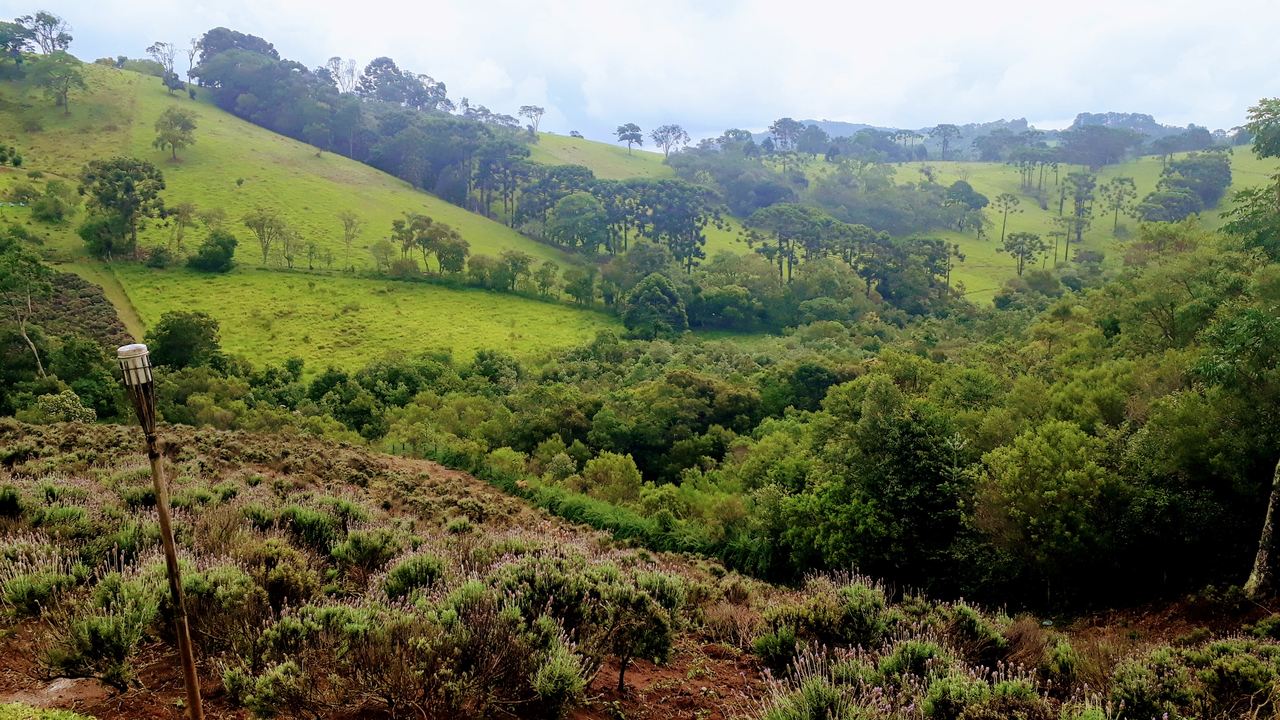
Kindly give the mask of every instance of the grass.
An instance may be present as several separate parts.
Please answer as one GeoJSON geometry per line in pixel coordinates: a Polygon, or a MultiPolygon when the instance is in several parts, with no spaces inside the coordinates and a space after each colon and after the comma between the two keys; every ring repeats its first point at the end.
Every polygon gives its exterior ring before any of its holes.
{"type": "MultiPolygon", "coordinates": [[[[366,246],[387,234],[392,220],[408,209],[454,225],[471,245],[471,253],[494,255],[511,248],[567,266],[575,260],[565,253],[529,239],[504,226],[415,189],[392,176],[334,154],[317,155],[314,148],[240,120],[207,102],[167,94],[155,78],[93,65],[85,65],[89,91],[72,96],[71,115],[65,115],[28,84],[0,81],[0,142],[19,145],[25,157],[23,168],[0,172],[0,191],[17,183],[63,179],[74,184],[82,166],[91,159],[125,154],[151,160],[166,174],[166,204],[191,201],[201,208],[219,207],[226,211],[227,225],[240,239],[236,271],[220,278],[179,270],[159,271],[135,265],[106,265],[87,257],[74,230],[83,214],[60,226],[32,224],[25,209],[4,209],[5,220],[24,222],[47,239],[44,254],[63,268],[102,286],[130,333],[139,338],[167,309],[203,309],[221,322],[225,348],[268,363],[300,354],[312,369],[330,363],[353,368],[390,349],[448,348],[465,357],[486,346],[524,354],[578,342],[618,323],[603,313],[523,297],[419,283],[402,283],[324,274],[283,273],[276,257],[263,270],[257,244],[238,218],[258,206],[277,208],[303,237],[334,253],[336,267],[344,263],[337,212],[352,209],[367,222],[363,234],[352,246],[351,264],[367,268],[373,264],[366,246]],[[151,146],[155,118],[170,105],[191,109],[197,117],[196,145],[179,152],[180,162],[172,163],[165,152],[151,146]],[[28,179],[32,170],[45,174],[44,180],[28,179]]],[[[169,243],[171,229],[153,221],[140,235],[143,246],[169,243]]],[[[191,249],[204,237],[204,228],[189,229],[184,245],[191,249]]]]}
{"type": "Polygon", "coordinates": [[[251,359],[255,365],[278,363],[292,356],[302,357],[311,373],[330,365],[355,370],[373,358],[393,349],[409,353],[434,349],[450,349],[457,357],[466,358],[483,348],[499,349],[525,356],[547,348],[567,346],[589,340],[600,330],[621,328],[617,321],[607,314],[522,297],[467,288],[447,288],[426,283],[362,279],[310,273],[287,273],[257,269],[238,269],[226,275],[208,275],[182,269],[159,271],[132,264],[119,264],[113,271],[133,302],[143,323],[150,326],[166,311],[177,308],[207,312],[220,321],[223,348],[251,359]]]}
{"type": "MultiPolygon", "coordinates": [[[[506,249],[518,249],[541,259],[554,259],[563,266],[571,260],[563,252],[524,237],[509,228],[423,192],[387,174],[330,152],[317,157],[316,148],[271,132],[219,110],[204,97],[194,103],[184,94],[168,95],[157,78],[95,65],[84,65],[90,91],[72,96],[71,115],[67,117],[27,83],[0,82],[0,138],[23,149],[27,168],[73,180],[90,159],[124,154],[152,161],[165,173],[167,205],[188,201],[203,209],[223,208],[229,227],[241,240],[237,261],[247,264],[261,264],[255,241],[239,219],[257,207],[276,208],[303,238],[333,252],[336,265],[344,263],[338,212],[352,210],[365,221],[364,231],[353,245],[350,262],[360,268],[374,265],[367,246],[389,233],[391,222],[407,211],[419,212],[454,226],[470,244],[472,253],[495,255],[506,249]],[[179,153],[180,162],[171,162],[167,152],[152,147],[155,119],[170,106],[190,109],[197,117],[196,143],[179,153]],[[38,133],[23,130],[25,122],[36,121],[43,127],[38,133]]],[[[153,223],[141,236],[143,246],[168,242],[170,229],[153,223]]],[[[53,234],[69,252],[80,244],[69,227],[53,234]]],[[[203,229],[190,231],[185,244],[192,246],[203,238],[203,229]]],[[[0,185],[12,183],[20,173],[10,173],[0,185]]]]}
{"type": "Polygon", "coordinates": [[[628,153],[627,147],[548,133],[539,133],[539,142],[531,146],[531,161],[547,164],[571,164],[587,166],[597,178],[614,180],[641,177],[657,178],[674,176],[672,169],[664,163],[662,154],[637,148],[628,153]]]}
{"type": "MultiPolygon", "coordinates": [[[[926,163],[900,163],[894,180],[899,183],[922,181],[920,170],[923,164],[933,167],[938,183],[947,185],[962,179],[970,183],[974,189],[992,199],[1004,192],[1012,193],[1020,199],[1019,212],[1009,215],[1007,232],[1034,232],[1052,242],[1057,195],[1051,172],[1046,176],[1046,192],[1049,197],[1049,209],[1041,209],[1036,198],[1020,189],[1018,169],[1002,163],[977,162],[930,161],[926,163]]],[[[991,208],[986,215],[994,222],[987,230],[988,239],[978,240],[973,234],[953,231],[932,231],[921,235],[942,238],[958,244],[965,258],[953,272],[953,283],[962,283],[966,296],[975,301],[989,300],[1016,273],[1014,259],[999,251],[1000,218],[991,208]]],[[[1280,168],[1276,161],[1257,159],[1247,147],[1234,148],[1232,156],[1233,183],[1221,205],[1204,213],[1201,218],[1206,227],[1217,228],[1222,224],[1221,212],[1230,207],[1230,193],[1263,183],[1280,168]]],[[[1139,200],[1154,189],[1160,177],[1162,166],[1159,157],[1142,157],[1104,168],[1097,173],[1099,185],[1115,177],[1131,177],[1135,181],[1139,200]]],[[[1083,248],[1102,252],[1112,264],[1119,260],[1118,246],[1120,242],[1113,233],[1112,217],[1099,204],[1091,227],[1083,235],[1083,248]]],[[[819,160],[806,162],[805,171],[813,180],[834,170],[834,166],[819,160]]],[[[1120,224],[1135,232],[1137,220],[1121,215],[1120,224]]],[[[1064,179],[1068,173],[1081,170],[1080,166],[1060,166],[1059,177],[1064,179]]],[[[1039,264],[1044,267],[1053,266],[1053,257],[1046,257],[1039,264]]]]}
{"type": "Polygon", "coordinates": [[[0,705],[0,720],[91,720],[91,718],[63,710],[34,708],[23,704],[13,703],[0,705]]]}

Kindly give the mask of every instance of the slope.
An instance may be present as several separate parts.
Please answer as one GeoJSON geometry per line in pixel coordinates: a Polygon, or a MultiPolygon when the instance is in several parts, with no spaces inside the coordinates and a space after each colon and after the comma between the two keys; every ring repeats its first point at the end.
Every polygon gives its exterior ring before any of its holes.
{"type": "MultiPolygon", "coordinates": [[[[239,235],[247,236],[237,219],[257,207],[275,208],[304,239],[332,252],[342,262],[341,226],[336,214],[349,209],[366,222],[352,249],[350,262],[358,267],[371,267],[368,245],[389,232],[391,221],[406,212],[419,212],[454,226],[471,245],[471,253],[495,255],[506,249],[518,249],[540,258],[566,262],[565,254],[524,237],[509,228],[417,190],[401,180],[350,159],[331,154],[317,155],[315,148],[268,131],[225,112],[203,100],[194,102],[182,94],[168,95],[157,78],[86,63],[87,92],[72,95],[71,115],[65,116],[28,83],[0,82],[0,136],[22,148],[29,167],[73,179],[88,160],[124,154],[152,161],[165,173],[168,205],[191,201],[200,209],[221,208],[239,235]],[[167,107],[189,108],[197,117],[196,144],[179,153],[179,162],[171,162],[166,152],[152,147],[155,121],[167,107]]],[[[154,227],[143,233],[143,245],[167,241],[167,229],[154,227]]],[[[252,248],[242,242],[240,261],[253,261],[252,248]]]]}
{"type": "MultiPolygon", "coordinates": [[[[166,310],[203,309],[221,322],[224,348],[270,362],[294,355],[307,359],[308,372],[351,361],[351,370],[383,352],[451,348],[465,356],[482,347],[500,347],[522,354],[583,341],[618,322],[604,313],[524,297],[419,283],[396,283],[326,272],[319,258],[307,282],[283,271],[277,249],[264,270],[256,242],[238,218],[257,207],[275,208],[323,256],[327,250],[336,268],[346,264],[337,213],[349,209],[365,220],[365,228],[351,249],[350,264],[363,269],[373,265],[367,245],[388,234],[391,221],[405,211],[421,212],[453,225],[471,245],[471,253],[493,255],[512,248],[566,267],[576,261],[559,250],[531,240],[502,225],[423,193],[384,173],[337,155],[317,156],[313,148],[247,123],[207,103],[167,94],[155,78],[95,65],[84,65],[89,90],[73,95],[69,116],[27,83],[0,81],[0,142],[17,145],[25,158],[22,168],[0,170],[0,195],[22,182],[41,188],[53,179],[75,185],[80,170],[88,160],[125,154],[151,160],[165,173],[167,206],[192,201],[200,210],[221,209],[226,227],[240,238],[236,271],[215,279],[178,269],[160,270],[129,264],[106,265],[87,257],[74,229],[85,218],[83,209],[63,224],[33,223],[26,208],[0,207],[0,223],[18,220],[43,239],[46,258],[102,287],[132,334],[139,338],[166,310]],[[181,151],[177,164],[151,145],[156,117],[169,106],[187,107],[197,115],[196,145],[181,151]]],[[[172,226],[153,221],[140,234],[143,247],[172,243],[172,226]]],[[[208,231],[199,224],[187,231],[184,246],[190,250],[208,231]]],[[[305,269],[308,260],[301,255],[295,264],[305,269]]]]}
{"type": "Polygon", "coordinates": [[[601,142],[546,133],[539,133],[538,142],[530,146],[532,161],[544,164],[569,164],[586,166],[600,179],[620,180],[635,177],[673,177],[673,170],[664,163],[661,154],[637,148],[628,153],[626,147],[612,145],[601,142]]]}

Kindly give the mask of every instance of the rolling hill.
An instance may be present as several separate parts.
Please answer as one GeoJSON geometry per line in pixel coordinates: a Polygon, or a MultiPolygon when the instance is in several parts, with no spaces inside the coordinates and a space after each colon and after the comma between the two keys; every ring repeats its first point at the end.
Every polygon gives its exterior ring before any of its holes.
{"type": "MultiPolygon", "coordinates": [[[[555,248],[530,240],[505,226],[430,195],[373,168],[334,154],[317,155],[314,148],[240,120],[208,103],[166,93],[156,78],[94,65],[84,65],[89,91],[73,96],[68,116],[26,83],[0,82],[0,141],[22,148],[24,167],[0,173],[0,194],[20,182],[40,187],[52,179],[75,184],[80,168],[90,159],[125,154],[153,161],[165,174],[167,205],[190,201],[200,209],[221,208],[227,225],[239,238],[236,271],[216,279],[179,269],[159,270],[124,264],[107,265],[87,257],[75,230],[84,212],[59,226],[32,223],[23,209],[0,208],[5,220],[20,220],[46,239],[44,254],[64,268],[102,286],[130,332],[138,337],[168,309],[203,309],[221,322],[224,347],[271,361],[301,355],[312,373],[328,363],[359,365],[381,351],[452,348],[465,356],[482,347],[502,347],[520,354],[578,342],[618,323],[605,313],[517,296],[422,283],[399,283],[316,271],[305,278],[283,272],[276,257],[263,269],[256,242],[238,218],[258,207],[275,208],[304,239],[331,253],[335,267],[345,264],[338,213],[349,209],[365,220],[365,228],[351,249],[350,263],[359,269],[373,266],[368,245],[389,233],[391,221],[407,211],[420,212],[454,226],[470,244],[472,254],[496,255],[510,248],[568,267],[575,259],[555,248]],[[151,145],[154,121],[166,107],[175,105],[193,110],[197,117],[196,144],[180,153],[177,164],[151,145]],[[366,350],[355,352],[352,332],[360,333],[366,350]]],[[[154,221],[139,234],[143,247],[170,243],[172,229],[154,221]]],[[[188,231],[184,246],[198,245],[207,230],[198,226],[188,231]]]]}

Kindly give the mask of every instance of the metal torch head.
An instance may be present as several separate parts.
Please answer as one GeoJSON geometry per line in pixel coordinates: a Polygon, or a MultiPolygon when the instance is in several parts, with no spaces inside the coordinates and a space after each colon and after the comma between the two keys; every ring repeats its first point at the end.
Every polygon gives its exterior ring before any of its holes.
{"type": "Polygon", "coordinates": [[[118,348],[117,355],[126,386],[132,388],[152,382],[151,365],[147,346],[143,344],[130,344],[118,348]]]}

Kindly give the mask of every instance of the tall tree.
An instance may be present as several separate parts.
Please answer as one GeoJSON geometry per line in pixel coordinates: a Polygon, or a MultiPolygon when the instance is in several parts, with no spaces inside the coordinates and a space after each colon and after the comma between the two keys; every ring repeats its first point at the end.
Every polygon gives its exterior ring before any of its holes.
{"type": "Polygon", "coordinates": [[[365,222],[355,213],[349,210],[344,210],[338,214],[338,218],[342,226],[343,232],[343,236],[342,240],[345,252],[344,259],[344,269],[350,268],[350,253],[352,245],[365,226],[365,222]]]}
{"type": "Polygon", "coordinates": [[[1011,193],[1002,193],[995,198],[992,204],[993,209],[1002,215],[1001,225],[1000,244],[1004,243],[1006,232],[1008,215],[1023,212],[1019,207],[1020,203],[1020,199],[1015,195],[1011,193]]]}
{"type": "Polygon", "coordinates": [[[939,140],[941,145],[941,159],[944,160],[948,159],[948,151],[952,140],[960,136],[960,130],[955,124],[940,124],[929,130],[929,136],[939,140]]]}
{"type": "Polygon", "coordinates": [[[1113,211],[1113,235],[1118,231],[1118,216],[1123,212],[1127,214],[1132,210],[1133,203],[1137,196],[1136,186],[1132,177],[1116,177],[1101,186],[1098,192],[1106,207],[1113,211]]]}
{"type": "Polygon", "coordinates": [[[615,132],[618,142],[623,142],[627,143],[628,153],[630,155],[632,146],[643,146],[643,134],[639,126],[634,123],[628,123],[618,126],[615,132]]]}
{"type": "Polygon", "coordinates": [[[1016,260],[1017,274],[1021,276],[1026,265],[1032,264],[1048,249],[1048,245],[1038,234],[1027,232],[1015,232],[1010,234],[1002,240],[1002,251],[1008,254],[1016,260]]]}
{"type": "Polygon", "coordinates": [[[518,114],[523,117],[528,118],[530,122],[530,134],[535,137],[537,136],[541,117],[545,114],[545,108],[534,105],[524,105],[519,108],[518,114]]]}
{"type": "Polygon", "coordinates": [[[13,59],[17,65],[23,64],[23,54],[32,46],[33,34],[29,29],[20,24],[0,21],[0,62],[6,58],[13,59]]]}
{"type": "Polygon", "coordinates": [[[148,161],[125,157],[116,157],[108,160],[94,160],[87,164],[80,174],[81,192],[89,197],[89,205],[118,219],[121,230],[129,235],[132,243],[136,245],[138,227],[145,218],[163,215],[164,204],[159,192],[166,188],[162,172],[148,161]]]}
{"type": "Polygon", "coordinates": [[[335,56],[328,59],[325,65],[340,94],[354,93],[357,87],[357,62],[353,59],[345,59],[335,56]]]}
{"type": "Polygon", "coordinates": [[[191,110],[177,107],[168,107],[155,122],[156,136],[152,145],[163,151],[166,147],[171,149],[171,161],[178,161],[177,150],[186,148],[195,143],[194,132],[196,128],[195,114],[191,110]]]}
{"type": "Polygon", "coordinates": [[[785,152],[794,150],[805,128],[804,124],[789,117],[785,117],[775,120],[769,127],[769,132],[774,142],[774,147],[779,151],[785,152]]]}
{"type": "Polygon", "coordinates": [[[689,144],[690,138],[686,131],[679,124],[665,124],[652,131],[650,135],[656,146],[663,148],[664,158],[669,157],[672,149],[689,144]]]}
{"type": "Polygon", "coordinates": [[[66,20],[48,11],[39,11],[34,14],[17,18],[17,23],[27,29],[32,39],[43,54],[49,55],[67,50],[73,38],[70,34],[72,27],[66,20]]]}
{"type": "Polygon", "coordinates": [[[44,378],[45,372],[37,347],[27,332],[27,326],[36,308],[36,301],[50,293],[52,272],[40,262],[39,258],[16,241],[5,237],[0,237],[0,307],[9,321],[13,322],[33,355],[39,376],[44,378]]]}
{"type": "Polygon", "coordinates": [[[1074,234],[1077,245],[1082,242],[1083,232],[1090,227],[1093,209],[1094,194],[1097,182],[1097,177],[1091,173],[1081,172],[1074,172],[1067,175],[1065,187],[1072,204],[1070,231],[1074,234]]]}
{"type": "Polygon", "coordinates": [[[259,207],[243,216],[242,221],[254,234],[259,243],[263,266],[267,264],[271,249],[285,238],[291,231],[277,210],[259,207]]]}
{"type": "Polygon", "coordinates": [[[63,107],[65,116],[70,114],[69,99],[71,92],[75,90],[85,90],[87,86],[82,70],[80,61],[63,51],[57,50],[47,55],[35,63],[32,73],[32,81],[39,87],[43,88],[45,95],[55,101],[55,106],[63,107]]]}

